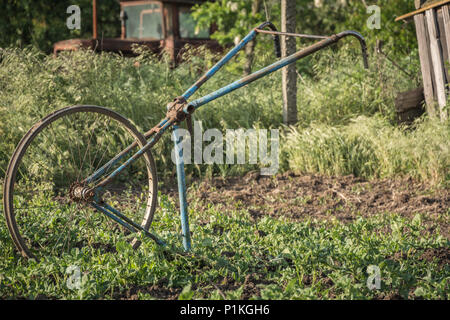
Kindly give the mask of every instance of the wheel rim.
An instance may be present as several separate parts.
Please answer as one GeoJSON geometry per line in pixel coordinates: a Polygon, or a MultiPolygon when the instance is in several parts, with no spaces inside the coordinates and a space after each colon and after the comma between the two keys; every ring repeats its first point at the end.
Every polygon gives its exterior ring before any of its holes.
{"type": "MultiPolygon", "coordinates": [[[[19,144],[8,168],[4,194],[7,223],[14,241],[25,256],[39,259],[44,256],[53,255],[60,255],[78,247],[99,248],[110,250],[112,245],[119,239],[131,240],[134,247],[140,245],[133,235],[127,235],[124,229],[92,207],[88,202],[74,198],[74,188],[93,186],[98,180],[94,180],[91,184],[85,184],[84,179],[106,163],[114,156],[133,142],[138,144],[117,166],[134,153],[146,142],[143,136],[125,119],[116,113],[104,108],[92,106],[78,106],[64,109],[45,118],[31,129],[19,144]]],[[[148,152],[121,173],[108,185],[104,187],[102,198],[136,223],[148,229],[152,220],[156,202],[156,172],[151,154],[148,152]]],[[[109,172],[116,167],[111,165],[109,172]]]]}

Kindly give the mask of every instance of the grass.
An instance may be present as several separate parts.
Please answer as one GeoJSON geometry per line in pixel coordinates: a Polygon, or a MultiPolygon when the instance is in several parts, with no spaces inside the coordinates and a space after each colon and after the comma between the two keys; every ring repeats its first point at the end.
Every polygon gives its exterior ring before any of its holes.
{"type": "Polygon", "coordinates": [[[416,122],[412,131],[404,128],[390,125],[387,120],[380,117],[366,117],[362,116],[354,119],[348,125],[334,126],[318,123],[305,128],[291,128],[286,135],[286,142],[284,146],[290,168],[302,172],[312,173],[316,172],[329,175],[353,175],[367,178],[380,177],[389,177],[403,175],[409,175],[417,180],[428,181],[432,184],[437,185],[442,184],[447,186],[450,181],[450,148],[448,142],[450,138],[450,127],[448,123],[442,123],[421,119],[416,122]]]}
{"type": "MultiPolygon", "coordinates": [[[[377,57],[370,58],[370,70],[363,69],[358,53],[350,44],[345,44],[338,52],[328,49],[308,59],[298,61],[298,69],[311,71],[303,73],[298,83],[298,124],[281,144],[286,147],[280,155],[283,169],[316,170],[330,174],[349,172],[367,177],[406,175],[440,184],[448,180],[448,148],[446,142],[448,135],[448,123],[442,125],[432,124],[419,126],[417,131],[397,127],[394,123],[394,98],[399,91],[406,90],[418,85],[418,77],[410,79],[402,74],[387,61],[377,57]],[[327,146],[328,153],[319,156],[317,152],[299,154],[299,146],[295,143],[303,141],[306,147],[311,133],[318,134],[320,130],[349,138],[327,146]],[[391,141],[389,150],[376,149],[377,155],[370,155],[373,141],[367,135],[375,138],[377,128],[383,132],[383,139],[388,140],[390,132],[402,137],[402,144],[397,144],[397,139],[391,141]],[[326,162],[319,157],[342,153],[346,149],[355,153],[351,161],[326,162]],[[363,143],[367,148],[353,148],[361,145],[357,130],[364,130],[366,138],[372,142],[363,143]],[[410,148],[411,142],[426,148],[410,148]],[[406,156],[387,155],[392,151],[406,156]],[[435,149],[431,150],[427,142],[431,140],[435,149]],[[426,163],[430,160],[436,165],[430,166],[426,163]],[[433,153],[427,157],[425,150],[433,153]],[[360,116],[364,116],[369,120],[361,120],[360,116]],[[303,157],[314,157],[306,161],[303,157]],[[349,129],[354,131],[350,138],[349,129]]],[[[218,58],[205,51],[200,56],[188,57],[190,61],[172,70],[166,60],[157,60],[141,48],[135,49],[142,54],[134,59],[125,59],[116,55],[104,53],[100,55],[87,51],[63,54],[57,58],[44,56],[33,49],[3,49],[0,73],[0,134],[3,138],[0,142],[0,176],[2,176],[16,144],[31,125],[50,112],[63,107],[76,104],[89,104],[105,106],[114,110],[131,119],[141,131],[146,131],[158,122],[165,114],[165,105],[188,88],[218,58]]],[[[221,98],[199,109],[194,118],[202,121],[203,128],[217,128],[223,132],[227,129],[246,128],[280,128],[282,121],[280,73],[277,72],[221,98]]],[[[225,165],[196,165],[187,167],[188,175],[204,176],[213,174],[238,175],[257,168],[254,164],[241,166],[225,165]]],[[[155,148],[158,173],[160,177],[171,177],[176,173],[170,157],[172,145],[169,134],[155,148]]],[[[240,69],[231,64],[208,81],[195,96],[201,96],[223,86],[240,77],[240,69]]],[[[410,73],[419,75],[415,51],[409,57],[398,60],[400,64],[407,65],[410,73]]],[[[272,52],[262,52],[258,57],[254,70],[273,61],[272,52]]]]}
{"type": "MultiPolygon", "coordinates": [[[[258,298],[269,299],[338,299],[407,298],[448,299],[449,268],[438,261],[424,259],[424,252],[433,248],[448,248],[448,240],[437,230],[431,232],[419,214],[413,220],[388,212],[346,223],[308,219],[295,223],[282,217],[266,217],[252,223],[249,212],[237,202],[234,210],[228,211],[212,206],[201,211],[190,211],[194,245],[192,254],[185,254],[181,248],[178,213],[172,200],[160,194],[160,205],[152,228],[169,242],[169,248],[162,249],[146,238],[137,252],[132,250],[123,235],[98,227],[89,230],[105,242],[104,248],[82,247],[58,258],[50,256],[40,262],[23,260],[15,251],[2,214],[0,223],[0,298],[106,299],[125,297],[129,291],[139,298],[222,299],[258,298]],[[381,274],[381,290],[368,290],[368,267],[379,266],[381,274]],[[72,290],[66,285],[72,274],[65,272],[71,266],[77,266],[81,273],[81,289],[72,290]]],[[[299,122],[297,126],[283,129],[280,159],[283,169],[334,175],[352,174],[369,178],[405,175],[439,186],[446,186],[449,179],[449,124],[423,119],[410,129],[393,125],[393,103],[396,92],[417,86],[417,79],[406,78],[385,61],[371,57],[371,70],[364,71],[352,52],[326,50],[321,55],[299,63],[298,68],[313,70],[299,79],[299,122]]],[[[0,79],[0,180],[16,144],[31,125],[51,111],[73,104],[90,104],[106,106],[129,118],[144,132],[164,116],[166,104],[189,87],[214,60],[207,52],[172,70],[165,60],[159,61],[144,52],[137,58],[125,59],[115,55],[82,51],[64,54],[56,58],[44,56],[33,49],[6,49],[1,52],[0,79]]],[[[282,128],[280,73],[275,73],[201,108],[196,115],[205,128],[282,128]]],[[[167,134],[154,150],[159,178],[173,177],[175,169],[170,159],[172,144],[167,134]]],[[[209,174],[235,175],[256,168],[252,165],[234,166],[201,166],[187,166],[188,175],[203,176],[209,174]]],[[[205,84],[198,96],[210,92],[240,77],[239,68],[231,66],[205,84]]],[[[262,53],[256,65],[262,65],[272,59],[271,53],[262,53]]],[[[418,65],[408,64],[409,72],[418,71],[418,65]]],[[[51,200],[36,196],[44,205],[51,200]]],[[[300,197],[298,202],[309,201],[300,197]]]]}
{"type": "MultiPolygon", "coordinates": [[[[247,209],[237,206],[236,210],[225,212],[216,206],[199,213],[191,210],[191,227],[193,234],[193,252],[185,255],[181,247],[178,214],[172,201],[165,196],[160,196],[160,206],[153,226],[169,243],[168,249],[160,248],[150,240],[144,240],[143,245],[135,252],[122,237],[111,237],[107,244],[116,250],[112,252],[86,247],[74,250],[60,258],[50,257],[39,262],[18,257],[14,250],[4,223],[0,223],[0,271],[0,298],[105,299],[125,297],[127,292],[133,292],[140,299],[164,298],[195,299],[368,299],[388,297],[407,298],[448,299],[449,266],[423,259],[422,254],[427,249],[448,246],[448,240],[440,235],[438,230],[430,233],[419,214],[412,220],[394,214],[384,213],[372,218],[359,218],[349,224],[343,224],[333,220],[326,222],[309,219],[301,222],[292,222],[283,218],[266,217],[252,223],[247,209]],[[367,286],[369,265],[379,266],[381,274],[381,286],[379,290],[369,290],[367,286]],[[71,265],[80,269],[81,285],[80,289],[69,289],[67,283],[74,274],[66,271],[71,265]]],[[[104,232],[99,228],[98,233],[104,232]]]]}

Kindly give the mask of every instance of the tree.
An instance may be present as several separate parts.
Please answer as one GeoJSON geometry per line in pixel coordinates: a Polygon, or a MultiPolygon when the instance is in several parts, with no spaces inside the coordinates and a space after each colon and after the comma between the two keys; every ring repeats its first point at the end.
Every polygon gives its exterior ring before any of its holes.
{"type": "MultiPolygon", "coordinates": [[[[223,0],[212,2],[208,2],[198,5],[193,8],[193,16],[200,28],[207,27],[213,23],[217,25],[217,31],[211,37],[223,45],[234,43],[236,44],[253,28],[265,20],[260,12],[262,0],[256,0],[248,1],[244,0],[233,1],[223,0]]],[[[256,42],[253,41],[247,45],[245,52],[244,74],[249,74],[251,71],[251,65],[253,61],[254,53],[256,42]]]]}
{"type": "MultiPolygon", "coordinates": [[[[75,38],[88,38],[92,37],[92,0],[79,0],[75,3],[81,8],[81,30],[69,30],[66,25],[67,13],[67,8],[74,3],[70,0],[48,1],[22,0],[2,0],[0,15],[0,47],[32,45],[46,52],[52,52],[52,47],[55,42],[66,39],[75,38]]],[[[120,8],[118,1],[108,0],[110,1],[98,1],[98,15],[99,37],[103,36],[114,37],[120,33],[120,22],[119,18],[120,8]]]]}

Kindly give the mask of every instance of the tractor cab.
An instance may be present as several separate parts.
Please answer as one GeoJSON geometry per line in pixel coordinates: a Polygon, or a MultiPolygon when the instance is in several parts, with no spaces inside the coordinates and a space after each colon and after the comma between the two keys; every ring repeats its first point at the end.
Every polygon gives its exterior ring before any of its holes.
{"type": "Polygon", "coordinates": [[[210,34],[214,32],[214,26],[202,29],[198,27],[191,14],[191,9],[195,4],[205,2],[200,0],[174,0],[152,1],[144,0],[120,1],[121,10],[120,14],[121,26],[121,38],[98,38],[97,33],[96,0],[93,0],[93,39],[73,39],[60,41],[54,44],[54,54],[66,50],[76,50],[80,48],[90,48],[97,51],[105,51],[121,53],[127,56],[133,55],[132,44],[144,45],[157,54],[164,52],[168,53],[172,61],[176,62],[180,60],[180,52],[186,44],[196,47],[205,45],[211,49],[216,50],[220,48],[217,42],[210,39],[210,34]]]}

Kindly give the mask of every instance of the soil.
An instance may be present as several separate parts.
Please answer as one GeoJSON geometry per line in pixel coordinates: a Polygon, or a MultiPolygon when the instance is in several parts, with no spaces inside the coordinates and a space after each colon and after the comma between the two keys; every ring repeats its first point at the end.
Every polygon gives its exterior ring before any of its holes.
{"type": "Polygon", "coordinates": [[[366,180],[353,176],[331,177],[316,175],[300,175],[292,172],[288,172],[274,176],[262,176],[254,171],[242,177],[221,178],[217,177],[199,182],[188,190],[188,197],[195,209],[201,210],[211,204],[235,211],[237,205],[243,208],[247,208],[253,220],[257,220],[266,215],[277,217],[283,217],[293,221],[300,221],[308,218],[329,220],[334,218],[345,223],[351,222],[361,216],[365,217],[385,213],[397,213],[403,216],[412,218],[417,214],[424,214],[424,222],[432,233],[438,226],[442,235],[449,238],[449,224],[447,219],[438,218],[444,214],[450,213],[450,190],[444,189],[436,189],[426,184],[415,181],[409,178],[366,180]]]}
{"type": "MultiPolygon", "coordinates": [[[[337,219],[346,224],[361,216],[366,217],[384,213],[396,213],[412,219],[416,214],[424,214],[424,222],[429,233],[439,228],[441,234],[449,239],[449,229],[448,216],[450,205],[450,191],[445,189],[435,189],[429,185],[406,178],[367,180],[353,176],[331,177],[309,174],[300,175],[292,172],[288,172],[274,176],[262,176],[257,172],[251,172],[242,177],[222,178],[218,177],[187,184],[191,186],[187,192],[189,205],[200,211],[212,205],[235,211],[237,206],[248,209],[252,219],[256,221],[266,215],[285,218],[295,222],[310,218],[324,220],[337,219]]],[[[248,275],[243,283],[238,283],[227,277],[216,283],[211,285],[209,290],[205,290],[205,296],[216,290],[225,298],[224,292],[237,289],[243,285],[242,299],[248,299],[254,296],[260,296],[260,285],[267,285],[271,282],[258,277],[258,266],[256,266],[254,272],[248,275]]],[[[162,283],[147,287],[133,287],[118,295],[117,298],[128,299],[137,299],[137,292],[146,292],[158,299],[177,299],[181,289],[169,289],[162,283]]],[[[430,262],[436,261],[441,268],[449,264],[450,248],[425,249],[418,259],[430,262]]],[[[173,186],[162,191],[168,194],[178,206],[177,186],[173,186]]],[[[403,299],[399,293],[381,294],[377,299],[403,299]]],[[[333,286],[333,281],[324,273],[320,278],[326,288],[333,286]]],[[[398,253],[386,259],[399,260],[407,258],[405,253],[398,253]]],[[[312,280],[307,274],[303,279],[304,285],[310,285],[312,280]]],[[[224,257],[233,257],[235,252],[222,252],[224,257]]],[[[259,237],[265,236],[264,231],[257,231],[259,237]]],[[[390,230],[381,230],[381,232],[390,232],[390,230]]],[[[224,230],[216,230],[219,234],[224,230]]],[[[332,292],[329,298],[334,298],[332,292]]]]}
{"type": "Polygon", "coordinates": [[[430,262],[437,261],[438,265],[442,268],[445,266],[449,266],[450,264],[450,248],[447,248],[443,247],[441,248],[434,248],[426,249],[422,254],[419,259],[425,261],[430,262]]]}
{"type": "Polygon", "coordinates": [[[161,279],[157,284],[149,285],[134,285],[129,288],[125,290],[117,290],[113,295],[113,299],[118,300],[138,300],[138,293],[146,294],[145,293],[149,294],[154,298],[160,300],[174,300],[178,299],[178,297],[182,290],[181,288],[176,288],[168,287],[168,283],[166,279],[161,279]]]}

